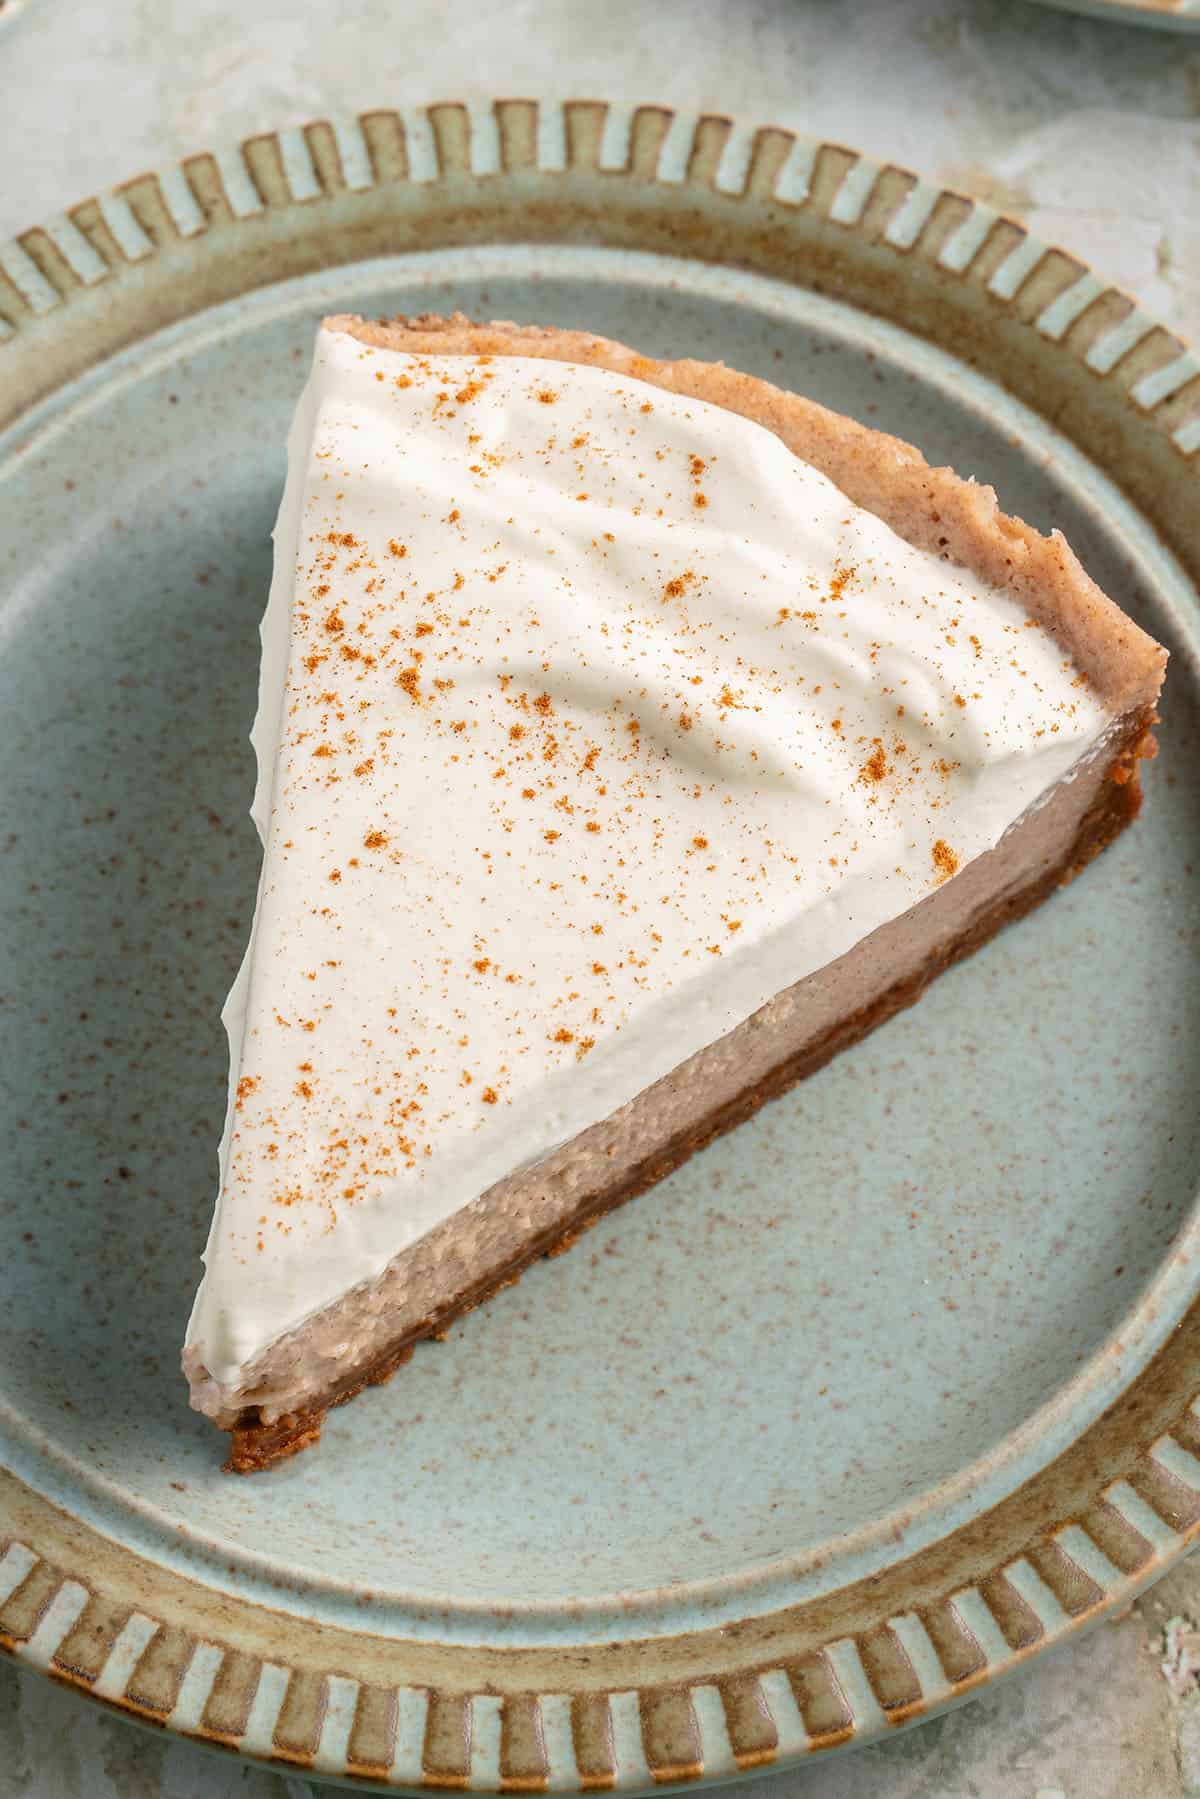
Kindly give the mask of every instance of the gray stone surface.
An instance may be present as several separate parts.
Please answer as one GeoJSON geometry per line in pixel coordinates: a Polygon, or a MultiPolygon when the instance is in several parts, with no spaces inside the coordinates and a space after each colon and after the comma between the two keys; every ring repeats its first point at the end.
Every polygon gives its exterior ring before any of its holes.
{"type": "MultiPolygon", "coordinates": [[[[1132,290],[1165,321],[1195,337],[1200,321],[1200,42],[1046,13],[1020,0],[680,0],[475,0],[469,53],[462,9],[453,33],[437,0],[363,0],[341,7],[310,0],[13,0],[0,10],[0,238],[148,165],[325,112],[496,92],[580,94],[737,111],[838,138],[1004,205],[1132,290]]],[[[1105,1626],[946,1717],[871,1749],[744,1785],[743,1793],[766,1799],[1183,1799],[1200,1795],[1200,1693],[1175,1694],[1161,1672],[1163,1627],[1172,1614],[1200,1618],[1200,1561],[1178,1570],[1115,1624],[1105,1626]]],[[[0,1799],[308,1799],[310,1782],[255,1770],[132,1727],[0,1662],[0,1799]]]]}

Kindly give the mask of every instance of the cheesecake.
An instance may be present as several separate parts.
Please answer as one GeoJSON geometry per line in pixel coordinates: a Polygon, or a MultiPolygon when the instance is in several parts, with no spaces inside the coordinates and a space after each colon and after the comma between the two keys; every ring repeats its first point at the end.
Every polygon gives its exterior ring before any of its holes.
{"type": "Polygon", "coordinates": [[[930,465],[909,445],[722,364],[655,361],[591,334],[429,316],[376,323],[338,316],[324,322],[292,428],[262,640],[253,812],[264,854],[247,951],[225,1008],[231,1076],[216,1206],[183,1359],[193,1405],[230,1435],[232,1470],[261,1469],[317,1440],[327,1408],[390,1375],[418,1343],[494,1292],[917,997],[935,975],[1066,883],[1135,816],[1167,656],[1089,577],[1064,541],[1002,514],[991,488],[930,465]]]}

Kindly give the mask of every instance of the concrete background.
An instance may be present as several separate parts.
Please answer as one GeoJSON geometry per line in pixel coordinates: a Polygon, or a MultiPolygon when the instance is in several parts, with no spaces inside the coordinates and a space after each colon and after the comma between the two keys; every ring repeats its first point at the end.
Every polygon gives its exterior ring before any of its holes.
{"type": "MultiPolygon", "coordinates": [[[[1134,292],[1163,321],[1200,338],[1200,40],[1058,15],[1022,0],[682,0],[478,0],[454,15],[434,0],[68,0],[0,0],[0,238],[144,167],[328,112],[501,92],[590,96],[736,111],[832,137],[1003,205],[1134,292]]],[[[1126,1615],[954,1713],[869,1750],[742,1786],[744,1799],[1182,1799],[1200,1795],[1200,1695],[1164,1678],[1162,1633],[1170,1616],[1200,1617],[1200,1560],[1177,1571],[1126,1615]]],[[[264,1773],[136,1729],[0,1662],[0,1799],[307,1799],[318,1790],[304,1779],[264,1773]]]]}

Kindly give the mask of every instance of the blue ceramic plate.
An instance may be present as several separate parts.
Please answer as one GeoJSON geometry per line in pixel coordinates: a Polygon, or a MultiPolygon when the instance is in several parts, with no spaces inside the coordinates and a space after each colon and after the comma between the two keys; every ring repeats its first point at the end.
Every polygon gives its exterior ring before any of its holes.
{"type": "Polygon", "coordinates": [[[720,1776],[865,1737],[928,1712],[1122,1601],[1181,1551],[1200,1520],[1193,1201],[1200,1164],[1197,713],[1197,369],[1182,347],[1077,263],[992,212],[832,146],[659,111],[512,102],[315,125],[132,183],[0,252],[0,489],[4,1104],[0,1295],[0,1639],[26,1659],[134,1713],[262,1758],[387,1783],[560,1789],[720,1776]],[[598,329],[656,354],[725,359],[918,442],[932,458],[994,482],[1007,509],[1066,532],[1100,582],[1174,651],[1144,819],[1069,891],[937,984],[922,1002],[417,1356],[394,1382],[330,1417],[319,1451],[250,1482],[220,1475],[218,1436],[187,1408],[177,1357],[209,1215],[227,1071],[218,1011],[245,942],[257,871],[247,736],[287,425],[322,313],[452,310],[598,329]]]}

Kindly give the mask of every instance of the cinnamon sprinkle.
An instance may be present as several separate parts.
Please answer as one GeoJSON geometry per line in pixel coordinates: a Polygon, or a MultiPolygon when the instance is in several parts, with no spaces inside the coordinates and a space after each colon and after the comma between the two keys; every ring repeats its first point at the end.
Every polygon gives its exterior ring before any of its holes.
{"type": "Polygon", "coordinates": [[[932,858],[939,884],[952,877],[959,870],[959,857],[943,839],[937,839],[932,846],[932,858]]]}

